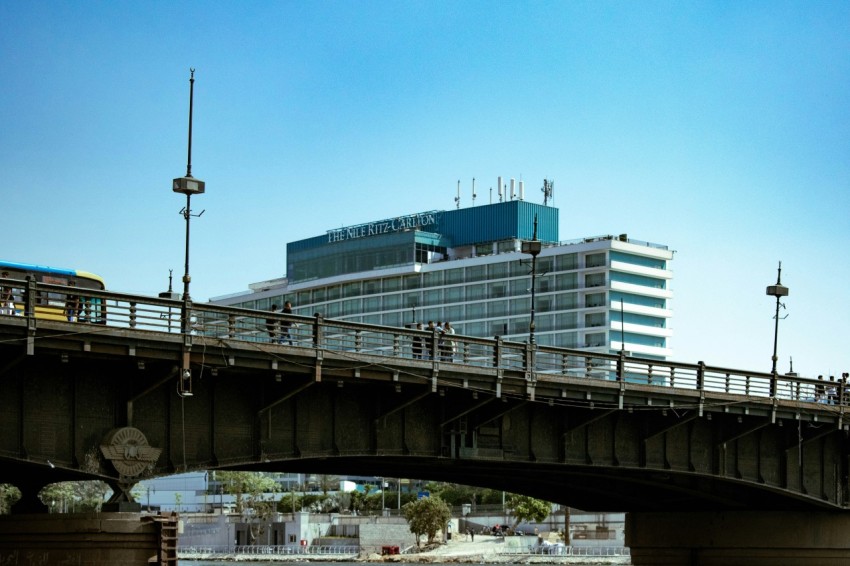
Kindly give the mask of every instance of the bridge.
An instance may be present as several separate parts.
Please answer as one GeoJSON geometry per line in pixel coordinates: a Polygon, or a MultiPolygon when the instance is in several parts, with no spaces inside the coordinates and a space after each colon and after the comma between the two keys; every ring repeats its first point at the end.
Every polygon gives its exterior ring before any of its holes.
{"type": "Polygon", "coordinates": [[[142,478],[200,469],[226,469],[358,474],[443,480],[521,493],[591,511],[627,511],[627,538],[635,565],[648,557],[668,557],[671,563],[711,564],[746,554],[749,563],[777,564],[776,554],[835,564],[850,557],[844,535],[849,527],[847,396],[843,384],[826,400],[816,379],[674,362],[455,335],[450,345],[429,332],[219,306],[113,292],[89,292],[77,321],[36,317],[38,301],[67,294],[65,287],[26,281],[26,301],[19,315],[0,315],[0,481],[17,485],[24,494],[14,513],[44,510],[36,495],[42,486],[58,481],[97,478],[112,485],[116,509],[132,502],[131,487],[142,478]]]}

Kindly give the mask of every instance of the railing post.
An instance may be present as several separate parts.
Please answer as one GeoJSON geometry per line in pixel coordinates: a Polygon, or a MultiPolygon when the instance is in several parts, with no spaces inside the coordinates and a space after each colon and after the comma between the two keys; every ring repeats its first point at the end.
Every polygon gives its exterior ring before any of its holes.
{"type": "Polygon", "coordinates": [[[27,318],[27,326],[28,330],[27,343],[27,355],[35,355],[34,349],[36,329],[36,308],[37,286],[35,278],[31,276],[27,276],[27,281],[25,293],[25,298],[24,313],[27,318]]]}
{"type": "Polygon", "coordinates": [[[231,314],[228,317],[228,335],[231,339],[235,338],[236,334],[236,319],[235,315],[231,314]]]}
{"type": "Polygon", "coordinates": [[[432,329],[431,343],[429,349],[430,350],[431,360],[434,361],[438,360],[439,353],[438,350],[438,336],[436,328],[432,329]]]}
{"type": "Polygon", "coordinates": [[[616,364],[616,381],[620,381],[620,382],[625,380],[625,352],[621,349],[619,352],[618,358],[616,364]]]}
{"type": "Polygon", "coordinates": [[[136,326],[137,310],[136,305],[138,304],[134,301],[130,301],[130,305],[129,324],[131,328],[135,328],[136,326]]]}
{"type": "Polygon", "coordinates": [[[362,334],[360,330],[359,329],[355,331],[355,351],[359,353],[362,349],[362,334]]]}
{"type": "Polygon", "coordinates": [[[323,338],[323,334],[322,330],[323,326],[323,317],[321,313],[314,313],[313,332],[312,330],[313,338],[313,347],[318,349],[322,346],[323,338]]]}
{"type": "Polygon", "coordinates": [[[698,391],[704,391],[705,385],[705,364],[702,360],[698,362],[697,374],[696,379],[697,377],[696,387],[698,391]]]}
{"type": "Polygon", "coordinates": [[[401,357],[400,335],[394,333],[393,338],[393,353],[394,357],[401,357]]]}
{"type": "Polygon", "coordinates": [[[502,338],[499,336],[495,336],[495,342],[493,352],[493,367],[498,368],[500,367],[502,344],[502,338]]]}

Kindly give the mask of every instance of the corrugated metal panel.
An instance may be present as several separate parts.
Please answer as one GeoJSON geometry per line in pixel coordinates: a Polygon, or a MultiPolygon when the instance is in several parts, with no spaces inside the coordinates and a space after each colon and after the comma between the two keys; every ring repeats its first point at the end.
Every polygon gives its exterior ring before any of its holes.
{"type": "Polygon", "coordinates": [[[440,220],[439,231],[452,240],[452,245],[459,246],[516,238],[523,239],[531,239],[533,234],[533,225],[535,213],[538,218],[538,239],[547,242],[558,242],[558,209],[524,201],[509,201],[500,203],[444,212],[440,220]]]}

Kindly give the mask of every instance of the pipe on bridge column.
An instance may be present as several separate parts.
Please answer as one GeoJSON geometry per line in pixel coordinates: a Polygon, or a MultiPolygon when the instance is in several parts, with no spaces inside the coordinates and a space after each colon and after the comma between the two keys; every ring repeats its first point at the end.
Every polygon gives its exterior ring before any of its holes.
{"type": "Polygon", "coordinates": [[[631,512],[626,514],[626,533],[625,544],[630,548],[632,565],[672,565],[705,566],[745,564],[749,566],[806,565],[830,566],[850,564],[850,513],[838,511],[729,511],[695,512],[631,512]]]}

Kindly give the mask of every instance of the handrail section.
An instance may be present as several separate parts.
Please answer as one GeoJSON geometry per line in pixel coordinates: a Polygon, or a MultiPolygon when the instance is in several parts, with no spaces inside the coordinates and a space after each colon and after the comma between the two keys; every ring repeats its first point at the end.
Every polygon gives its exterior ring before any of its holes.
{"type": "Polygon", "coordinates": [[[189,334],[208,339],[255,342],[281,346],[420,360],[424,364],[450,364],[522,373],[529,382],[569,378],[588,378],[640,385],[815,403],[847,405],[846,382],[825,381],[800,376],[748,371],[690,363],[645,359],[626,355],[539,345],[494,338],[483,338],[459,335],[440,335],[432,331],[384,326],[324,318],[321,314],[306,316],[115,292],[84,289],[37,282],[31,278],[27,280],[0,279],[0,289],[14,289],[14,306],[0,305],[0,319],[19,316],[26,317],[30,341],[42,319],[155,333],[182,334],[183,316],[187,317],[189,334]],[[69,314],[62,298],[72,299],[77,311],[69,314]]]}

